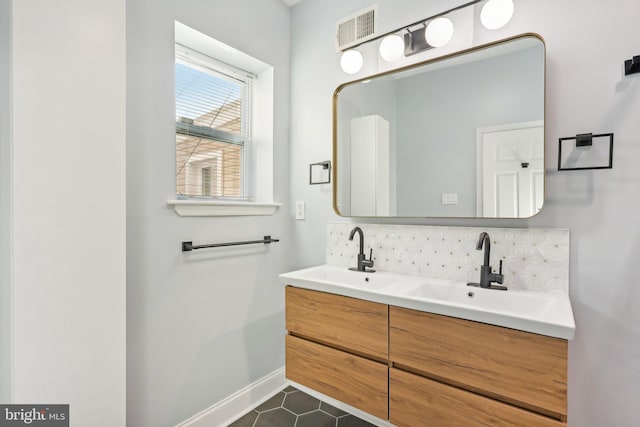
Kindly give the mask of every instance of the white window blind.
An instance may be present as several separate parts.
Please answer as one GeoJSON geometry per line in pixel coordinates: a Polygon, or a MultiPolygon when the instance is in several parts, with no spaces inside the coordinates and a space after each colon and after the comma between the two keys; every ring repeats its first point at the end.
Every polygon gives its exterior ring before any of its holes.
{"type": "Polygon", "coordinates": [[[220,62],[180,45],[176,45],[175,79],[176,87],[176,179],[178,196],[251,200],[249,169],[251,131],[251,91],[254,75],[220,62]]]}

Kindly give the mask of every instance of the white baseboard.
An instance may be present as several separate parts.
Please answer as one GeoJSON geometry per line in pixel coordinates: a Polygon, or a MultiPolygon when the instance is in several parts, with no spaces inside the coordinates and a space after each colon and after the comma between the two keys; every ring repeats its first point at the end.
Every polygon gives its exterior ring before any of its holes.
{"type": "Polygon", "coordinates": [[[284,388],[289,383],[285,378],[285,370],[284,366],[264,377],[231,395],[199,413],[184,421],[176,425],[176,427],[219,427],[226,426],[244,414],[265,401],[274,394],[284,388]]]}

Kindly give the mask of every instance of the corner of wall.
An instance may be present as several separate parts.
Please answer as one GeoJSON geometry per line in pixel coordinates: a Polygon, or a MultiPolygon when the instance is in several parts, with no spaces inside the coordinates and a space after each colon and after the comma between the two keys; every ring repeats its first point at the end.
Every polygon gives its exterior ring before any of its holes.
{"type": "Polygon", "coordinates": [[[11,199],[10,192],[11,166],[10,157],[11,135],[11,92],[10,87],[11,75],[10,71],[11,43],[11,15],[12,9],[10,0],[0,0],[0,402],[10,402],[12,393],[11,364],[12,345],[11,334],[11,284],[10,245],[11,199]]]}

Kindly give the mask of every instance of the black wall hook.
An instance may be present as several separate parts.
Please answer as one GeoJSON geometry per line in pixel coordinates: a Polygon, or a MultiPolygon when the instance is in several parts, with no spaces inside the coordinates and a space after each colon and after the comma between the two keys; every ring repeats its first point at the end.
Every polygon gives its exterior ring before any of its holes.
{"type": "Polygon", "coordinates": [[[635,56],[631,59],[625,61],[624,63],[625,71],[625,75],[635,74],[636,73],[640,73],[640,55],[636,56],[635,56]]]}

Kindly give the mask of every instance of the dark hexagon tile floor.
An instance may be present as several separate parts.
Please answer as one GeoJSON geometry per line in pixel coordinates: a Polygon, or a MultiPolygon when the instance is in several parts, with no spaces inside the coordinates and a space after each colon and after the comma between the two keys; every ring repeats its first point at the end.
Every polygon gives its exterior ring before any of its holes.
{"type": "Polygon", "coordinates": [[[293,387],[289,386],[229,425],[229,427],[375,427],[374,425],[317,399],[293,387]]]}

